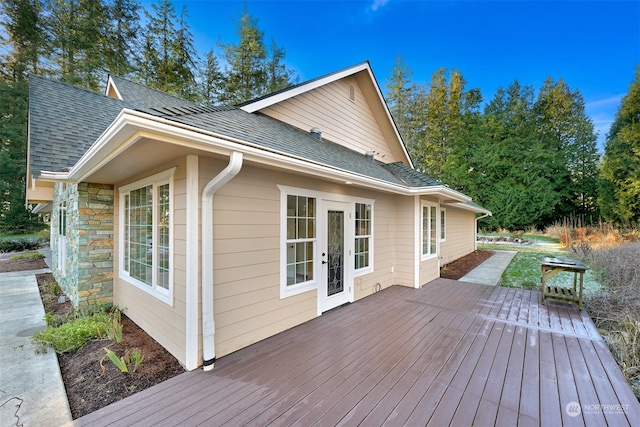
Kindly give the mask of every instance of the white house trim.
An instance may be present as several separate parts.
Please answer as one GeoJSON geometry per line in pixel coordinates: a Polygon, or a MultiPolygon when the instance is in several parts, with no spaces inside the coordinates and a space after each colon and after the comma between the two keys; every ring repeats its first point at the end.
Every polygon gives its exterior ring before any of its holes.
{"type": "Polygon", "coordinates": [[[199,190],[198,186],[199,170],[199,158],[195,155],[188,155],[186,159],[186,265],[185,328],[186,370],[194,370],[199,366],[198,353],[198,345],[199,339],[198,328],[199,278],[198,271],[199,237],[199,190]]]}

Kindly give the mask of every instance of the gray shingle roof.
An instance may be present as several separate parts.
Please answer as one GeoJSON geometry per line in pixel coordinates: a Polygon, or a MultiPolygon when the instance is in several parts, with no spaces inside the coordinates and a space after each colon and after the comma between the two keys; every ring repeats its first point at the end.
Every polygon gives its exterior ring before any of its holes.
{"type": "Polygon", "coordinates": [[[385,164],[367,157],[363,154],[327,140],[320,141],[304,131],[259,113],[248,113],[236,107],[208,107],[200,106],[116,77],[112,77],[124,101],[116,99],[37,76],[30,77],[31,148],[31,172],[37,176],[43,170],[54,171],[73,166],[124,108],[134,109],[152,115],[257,145],[267,150],[281,153],[397,185],[409,187],[426,187],[441,184],[402,163],[385,164]]]}
{"type": "Polygon", "coordinates": [[[168,107],[189,106],[194,104],[190,102],[154,89],[149,88],[139,84],[121,78],[116,76],[110,76],[124,101],[142,108],[147,107],[161,106],[168,107]]]}
{"type": "Polygon", "coordinates": [[[29,76],[30,152],[30,167],[32,175],[39,176],[41,171],[56,171],[73,166],[117,116],[125,106],[123,102],[100,94],[34,75],[29,76]]]}

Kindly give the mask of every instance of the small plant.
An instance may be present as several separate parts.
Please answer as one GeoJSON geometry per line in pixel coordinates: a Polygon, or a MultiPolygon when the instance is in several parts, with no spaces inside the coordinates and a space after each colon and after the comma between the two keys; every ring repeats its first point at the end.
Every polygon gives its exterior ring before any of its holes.
{"type": "Polygon", "coordinates": [[[117,343],[121,343],[123,339],[123,333],[122,329],[123,329],[122,325],[120,322],[120,316],[114,316],[111,325],[107,328],[106,332],[109,339],[117,343]]]}
{"type": "Polygon", "coordinates": [[[12,256],[8,261],[28,260],[44,259],[45,258],[44,254],[43,254],[39,252],[32,252],[30,253],[20,254],[12,256]]]}
{"type": "Polygon", "coordinates": [[[100,365],[103,373],[103,375],[106,369],[103,364],[104,359],[107,358],[123,373],[134,373],[142,363],[144,359],[144,357],[139,349],[135,348],[127,350],[123,357],[118,357],[116,353],[108,348],[104,348],[106,354],[100,359],[100,365]],[[131,368],[128,365],[134,364],[131,368]]]}
{"type": "Polygon", "coordinates": [[[36,333],[32,340],[37,347],[37,351],[44,352],[48,346],[52,347],[56,353],[64,353],[69,352],[81,347],[85,342],[91,339],[101,338],[106,336],[106,331],[111,322],[110,316],[103,314],[90,317],[82,317],[72,320],[57,327],[50,326],[43,331],[36,333]]]}

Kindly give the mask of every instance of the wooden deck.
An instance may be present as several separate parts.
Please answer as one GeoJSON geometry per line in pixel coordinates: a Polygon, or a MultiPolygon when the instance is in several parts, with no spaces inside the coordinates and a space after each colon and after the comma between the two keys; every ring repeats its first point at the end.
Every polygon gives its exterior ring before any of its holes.
{"type": "Polygon", "coordinates": [[[558,303],[539,304],[541,293],[438,279],[419,290],[395,286],[217,360],[214,371],[206,373],[200,370],[184,374],[74,421],[73,425],[92,426],[125,425],[162,426],[221,425],[380,426],[445,426],[539,426],[611,426],[640,425],[640,406],[606,346],[589,317],[575,307],[558,303]]]}

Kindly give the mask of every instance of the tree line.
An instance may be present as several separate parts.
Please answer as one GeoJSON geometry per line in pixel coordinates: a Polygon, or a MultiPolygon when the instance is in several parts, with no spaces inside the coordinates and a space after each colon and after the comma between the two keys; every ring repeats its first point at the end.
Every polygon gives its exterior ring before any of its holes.
{"type": "Polygon", "coordinates": [[[484,226],[491,229],[502,227],[512,230],[539,228],[561,221],[568,217],[581,218],[585,224],[603,219],[624,225],[640,222],[640,71],[625,98],[606,140],[604,160],[599,154],[593,122],[586,114],[584,99],[578,90],[572,90],[563,79],[548,78],[537,92],[532,86],[521,84],[516,80],[506,87],[500,87],[486,105],[479,89],[468,89],[460,71],[440,69],[433,74],[428,85],[415,84],[410,67],[399,56],[387,83],[387,96],[390,109],[416,167],[423,172],[473,197],[474,201],[493,212],[493,216],[484,220],[484,226]]]}
{"type": "Polygon", "coordinates": [[[196,50],[186,5],[178,12],[171,0],[157,0],[146,10],[135,0],[3,0],[0,10],[3,30],[0,57],[0,189],[3,198],[0,207],[0,232],[29,232],[44,226],[24,205],[25,200],[28,74],[33,73],[51,77],[73,85],[95,91],[102,89],[108,74],[113,74],[200,104],[238,104],[292,85],[298,82],[297,74],[285,64],[286,51],[273,40],[267,43],[263,32],[245,4],[236,20],[236,40],[212,46],[203,56],[196,50]]]}
{"type": "MultiPolygon", "coordinates": [[[[474,201],[492,211],[494,216],[483,220],[487,228],[526,229],[533,226],[541,228],[570,216],[592,221],[600,218],[626,225],[640,221],[640,68],[607,136],[604,157],[597,150],[597,136],[592,121],[586,116],[584,98],[562,79],[547,79],[539,90],[516,81],[498,89],[492,99],[485,103],[479,88],[468,88],[460,71],[438,69],[426,85],[415,84],[410,67],[399,57],[388,79],[386,96],[394,119],[418,170],[472,197],[474,201]]],[[[1,12],[4,32],[0,54],[0,170],[0,232],[23,231],[43,226],[24,206],[28,73],[37,73],[91,90],[99,90],[108,72],[201,104],[238,104],[297,83],[297,75],[286,64],[286,51],[273,40],[269,43],[245,4],[236,20],[236,40],[211,47],[203,56],[196,51],[186,6],[178,13],[170,0],[157,0],[146,10],[135,0],[3,0],[1,12]]]]}

